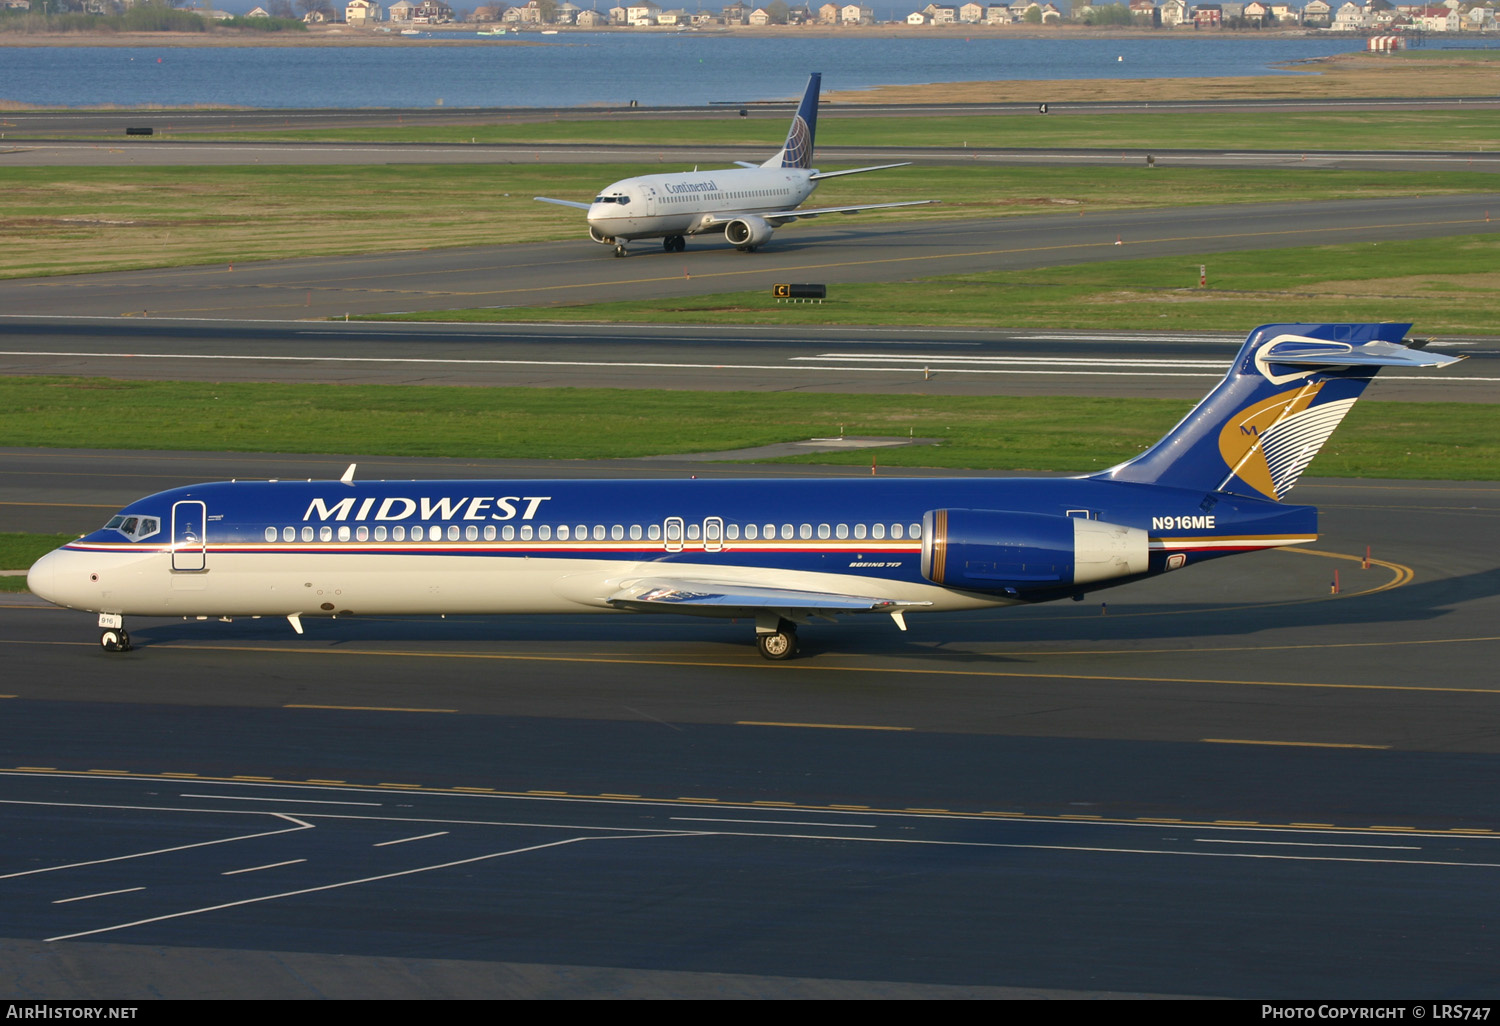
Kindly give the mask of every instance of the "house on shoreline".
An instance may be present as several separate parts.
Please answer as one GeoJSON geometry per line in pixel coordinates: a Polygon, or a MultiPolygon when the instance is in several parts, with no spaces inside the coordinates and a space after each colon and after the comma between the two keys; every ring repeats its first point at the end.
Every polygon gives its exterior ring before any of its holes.
{"type": "MultiPolygon", "coordinates": [[[[522,29],[601,28],[683,31],[744,27],[767,30],[874,28],[888,30],[957,31],[1074,26],[1110,34],[1159,31],[1223,32],[1308,29],[1367,34],[1480,34],[1500,31],[1494,0],[1445,0],[1441,3],[1399,3],[1394,0],[1301,0],[1300,5],[1282,0],[1221,0],[1217,3],[1182,0],[1110,0],[1103,2],[1032,0],[931,2],[903,13],[899,7],[887,8],[893,20],[880,21],[873,6],[834,0],[815,5],[772,0],[753,7],[739,0],[715,10],[686,7],[665,9],[652,0],[637,0],[605,10],[562,0],[527,0],[522,4],[496,0],[471,11],[457,11],[444,0],[395,0],[384,6],[380,0],[345,0],[339,9],[324,7],[308,14],[308,20],[374,30],[385,20],[405,26],[452,27],[500,23],[522,29]]],[[[78,0],[86,13],[104,15],[142,0],[78,0]]],[[[0,0],[0,10],[35,11],[39,0],[0,0]]],[[[218,20],[232,15],[208,6],[184,9],[218,20]]],[[[249,17],[269,17],[264,8],[256,8],[249,17]]]]}

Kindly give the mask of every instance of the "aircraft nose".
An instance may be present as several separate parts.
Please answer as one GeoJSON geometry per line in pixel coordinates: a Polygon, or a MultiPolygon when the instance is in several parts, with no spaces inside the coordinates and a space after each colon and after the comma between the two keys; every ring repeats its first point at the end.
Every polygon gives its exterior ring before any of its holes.
{"type": "Polygon", "coordinates": [[[56,551],[43,556],[32,565],[27,574],[27,587],[30,592],[49,601],[56,602],[55,583],[58,553],[56,551]]]}
{"type": "Polygon", "coordinates": [[[27,586],[33,594],[57,605],[74,608],[89,608],[89,600],[98,596],[97,582],[90,581],[89,571],[79,565],[78,554],[56,549],[40,558],[28,571],[27,586]]]}

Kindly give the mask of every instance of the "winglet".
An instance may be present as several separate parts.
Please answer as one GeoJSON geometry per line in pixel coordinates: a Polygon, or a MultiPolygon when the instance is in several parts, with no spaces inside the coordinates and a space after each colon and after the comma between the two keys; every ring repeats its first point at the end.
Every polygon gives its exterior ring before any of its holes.
{"type": "Polygon", "coordinates": [[[357,463],[351,463],[339,480],[342,484],[350,485],[353,483],[354,475],[357,463]]]}

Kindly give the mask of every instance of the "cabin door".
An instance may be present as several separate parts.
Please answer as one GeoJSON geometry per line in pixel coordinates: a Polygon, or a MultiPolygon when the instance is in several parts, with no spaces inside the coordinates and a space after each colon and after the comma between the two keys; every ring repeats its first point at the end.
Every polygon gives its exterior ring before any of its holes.
{"type": "Polygon", "coordinates": [[[172,570],[177,571],[202,571],[206,569],[206,507],[202,501],[180,501],[174,504],[172,512],[172,570]]]}

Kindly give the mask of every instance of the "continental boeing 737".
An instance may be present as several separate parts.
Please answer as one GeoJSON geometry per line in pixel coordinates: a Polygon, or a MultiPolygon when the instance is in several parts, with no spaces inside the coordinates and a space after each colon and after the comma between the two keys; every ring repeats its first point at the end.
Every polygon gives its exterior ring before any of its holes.
{"type": "Polygon", "coordinates": [[[358,481],[353,466],[337,481],[211,483],[168,490],[130,503],[101,528],[42,557],[29,571],[29,590],[56,605],[98,613],[104,650],[129,650],[126,616],[285,617],[299,634],[305,618],[359,615],[639,612],[750,619],[761,653],[770,660],[796,655],[798,625],[843,614],[883,614],[904,631],[910,615],[1072,598],[1227,555],[1315,540],[1317,509],[1285,503],[1286,494],[1376,373],[1383,367],[1439,367],[1456,361],[1405,340],[1407,324],[1272,324],[1253,330],[1221,383],[1154,447],[1108,470],[1071,479],[532,480],[358,481]]]}
{"type": "Polygon", "coordinates": [[[769,240],[777,227],[795,220],[832,213],[851,214],[870,209],[923,205],[927,200],[807,209],[798,209],[823,179],[902,166],[909,162],[820,173],[812,164],[821,73],[812,74],[781,151],[759,166],[739,161],[739,169],[649,175],[623,180],[606,187],[590,204],[538,196],[535,200],[586,210],[591,239],[614,248],[616,257],[626,256],[628,243],[634,239],[661,238],[665,252],[684,251],[686,235],[721,234],[739,250],[750,253],[769,240]]]}

